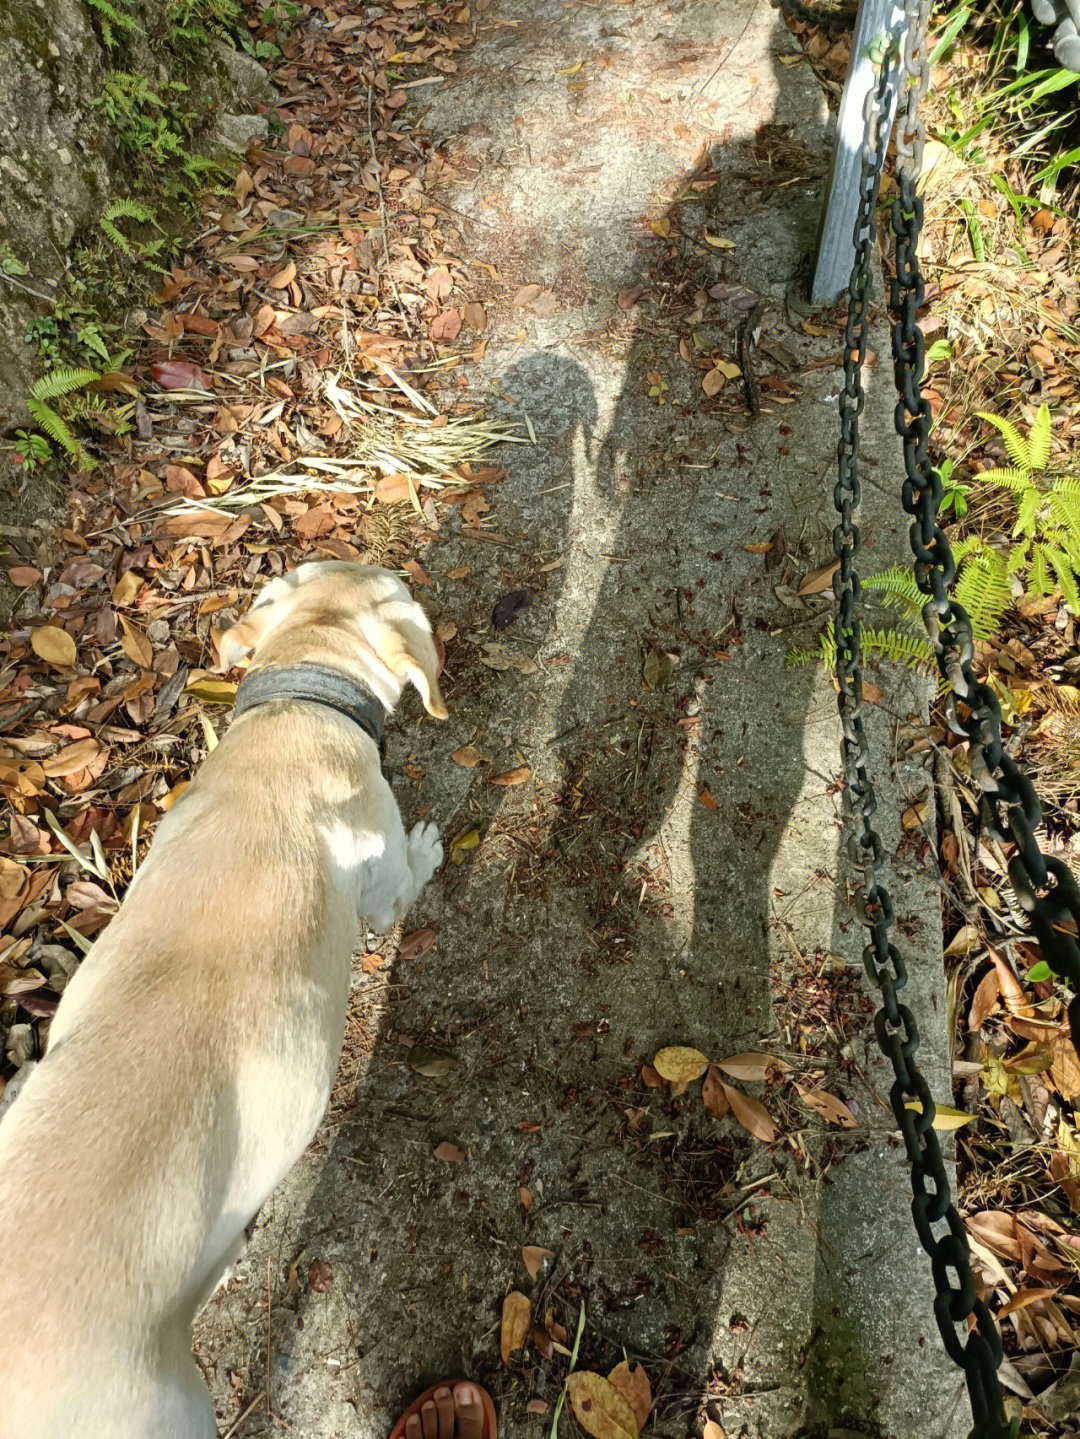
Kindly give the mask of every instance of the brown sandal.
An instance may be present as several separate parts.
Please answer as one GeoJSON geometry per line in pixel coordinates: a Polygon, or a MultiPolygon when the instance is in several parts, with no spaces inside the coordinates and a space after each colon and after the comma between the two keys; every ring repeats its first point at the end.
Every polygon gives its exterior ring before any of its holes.
{"type": "Polygon", "coordinates": [[[448,1380],[436,1384],[417,1397],[401,1415],[391,1434],[390,1439],[404,1439],[406,1424],[409,1418],[420,1413],[424,1403],[433,1399],[436,1389],[447,1388],[452,1392],[457,1383],[468,1382],[480,1395],[483,1412],[483,1422],[482,1439],[497,1439],[497,1425],[495,1409],[490,1395],[478,1384],[470,1380],[448,1380]]]}

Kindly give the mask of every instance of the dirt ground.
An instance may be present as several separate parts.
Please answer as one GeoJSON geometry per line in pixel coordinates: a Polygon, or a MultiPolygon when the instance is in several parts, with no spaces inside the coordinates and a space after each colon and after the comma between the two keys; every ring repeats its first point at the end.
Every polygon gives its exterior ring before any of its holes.
{"type": "MultiPolygon", "coordinates": [[[[831,679],[816,668],[785,669],[786,647],[813,635],[830,596],[798,597],[801,578],[828,560],[839,360],[834,330],[808,324],[786,298],[812,251],[827,146],[825,101],[791,38],[762,0],[666,5],[506,0],[481,12],[478,42],[420,117],[456,171],[443,196],[471,265],[492,274],[491,337],[469,395],[532,427],[536,444],[506,451],[492,532],[447,515],[423,559],[432,614],[462,635],[444,679],[453,717],[437,727],[407,703],[390,733],[390,763],[406,823],[430,815],[452,853],[396,941],[372,936],[358,958],[342,1067],[329,1114],[307,1156],[266,1206],[235,1277],[197,1324],[197,1353],[215,1393],[223,1434],[381,1437],[412,1393],[449,1374],[481,1378],[497,1397],[506,1434],[538,1434],[550,1421],[583,1305],[580,1365],[606,1371],[625,1354],[644,1364],[656,1395],[655,1433],[697,1433],[707,1412],[733,1437],[833,1434],[956,1436],[966,1432],[965,1407],[932,1325],[929,1271],[910,1228],[906,1178],[875,1055],[842,864],[837,723],[831,679]],[[777,1137],[707,1114],[698,1083],[679,1096],[647,1084],[656,1050],[679,1043],[721,1060],[750,1051],[776,1056],[764,1082],[724,1076],[769,1112],[777,1137]],[[760,415],[749,414],[738,373],[705,411],[691,344],[737,365],[746,319],[759,326],[760,415]],[[499,1360],[499,1310],[511,1289],[528,1295],[539,1329],[506,1365],[499,1360]],[[831,1123],[799,1097],[821,1091],[847,1104],[855,1127],[831,1123]],[[521,1259],[525,1244],[552,1251],[534,1281],[521,1259]],[[450,758],[467,745],[484,758],[469,768],[450,758]]],[[[902,924],[931,1080],[945,1077],[939,923],[932,854],[898,826],[899,810],[929,795],[924,771],[903,759],[903,723],[924,704],[916,687],[883,676],[873,726],[902,924]]],[[[898,552],[902,530],[885,358],[872,369],[864,439],[869,494],[864,535],[876,566],[898,552]]]]}

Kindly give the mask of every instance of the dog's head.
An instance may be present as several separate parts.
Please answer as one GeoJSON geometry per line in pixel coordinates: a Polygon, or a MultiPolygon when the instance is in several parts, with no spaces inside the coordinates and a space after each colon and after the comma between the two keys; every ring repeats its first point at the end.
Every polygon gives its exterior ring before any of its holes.
{"type": "Polygon", "coordinates": [[[414,684],[429,715],[442,719],[448,715],[438,684],[438,661],[429,619],[402,582],[388,570],[341,561],[306,562],[289,574],[270,581],[259,594],[244,620],[219,635],[217,645],[222,666],[227,669],[249,660],[251,669],[305,662],[334,666],[366,683],[390,710],[407,682],[414,684]]]}

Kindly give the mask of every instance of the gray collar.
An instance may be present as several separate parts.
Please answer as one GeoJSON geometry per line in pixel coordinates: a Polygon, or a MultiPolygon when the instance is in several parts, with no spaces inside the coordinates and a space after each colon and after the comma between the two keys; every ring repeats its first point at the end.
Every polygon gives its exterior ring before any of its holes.
{"type": "Polygon", "coordinates": [[[352,720],[375,742],[383,759],[386,709],[376,695],[360,681],[336,669],[318,664],[298,663],[256,670],[247,674],[238,687],[233,708],[234,718],[255,707],[276,701],[302,701],[320,704],[352,720]]]}

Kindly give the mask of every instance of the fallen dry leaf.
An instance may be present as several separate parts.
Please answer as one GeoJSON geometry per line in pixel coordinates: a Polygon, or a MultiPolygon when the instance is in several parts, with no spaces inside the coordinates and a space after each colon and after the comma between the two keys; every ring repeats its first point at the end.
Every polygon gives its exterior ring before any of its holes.
{"type": "Polygon", "coordinates": [[[653,1066],[643,1062],[641,1069],[641,1079],[646,1088],[657,1089],[666,1087],[666,1083],[653,1066]]]}
{"type": "Polygon", "coordinates": [[[539,1246],[527,1245],[521,1251],[524,1265],[531,1279],[536,1278],[546,1258],[553,1257],[553,1251],[539,1246]]]}
{"type": "Polygon", "coordinates": [[[724,1091],[724,1083],[720,1077],[720,1073],[715,1065],[710,1064],[703,1083],[702,1097],[707,1111],[713,1118],[720,1119],[725,1117],[731,1108],[724,1091]]]}
{"type": "Polygon", "coordinates": [[[64,630],[56,626],[44,625],[32,631],[31,638],[31,645],[35,653],[49,664],[58,668],[74,667],[77,657],[77,649],[74,639],[64,630]]]}
{"type": "Polygon", "coordinates": [[[811,596],[822,593],[831,587],[833,577],[839,567],[839,559],[832,559],[825,564],[805,575],[798,588],[797,594],[801,597],[811,596]]]}
{"type": "Polygon", "coordinates": [[[487,762],[484,756],[472,746],[464,746],[451,753],[451,758],[454,763],[465,768],[472,768],[481,763],[487,762]]]}
{"type": "Polygon", "coordinates": [[[639,1430],[644,1427],[652,1407],[652,1394],[650,1382],[643,1366],[637,1365],[632,1370],[627,1362],[623,1361],[612,1370],[608,1377],[609,1382],[625,1399],[632,1411],[639,1430]]]}
{"type": "Polygon", "coordinates": [[[778,1131],[763,1105],[756,1100],[729,1085],[724,1084],[723,1088],[733,1115],[740,1125],[754,1137],[765,1143],[771,1143],[776,1139],[778,1131]]]}
{"type": "Polygon", "coordinates": [[[43,578],[42,571],[33,567],[21,566],[14,566],[8,570],[8,576],[10,581],[15,587],[22,588],[35,584],[43,578]]]}
{"type": "Polygon", "coordinates": [[[511,1355],[522,1347],[531,1327],[532,1312],[530,1300],[520,1292],[512,1291],[504,1299],[502,1309],[500,1335],[500,1350],[503,1364],[509,1363],[511,1355]]]}
{"type": "Polygon", "coordinates": [[[323,1261],[317,1260],[310,1265],[308,1273],[308,1280],[310,1288],[317,1293],[323,1293],[329,1290],[333,1281],[333,1276],[331,1267],[323,1261]]]}
{"type": "Polygon", "coordinates": [[[790,1072],[790,1065],[773,1055],[760,1052],[747,1052],[730,1056],[716,1061],[717,1065],[730,1076],[745,1082],[761,1082],[765,1080],[769,1067],[784,1073],[790,1072]]]}
{"type": "Polygon", "coordinates": [[[703,1428],[703,1439],[727,1439],[727,1434],[721,1425],[712,1419],[706,1419],[703,1428]]]}
{"type": "Polygon", "coordinates": [[[577,1371],[567,1378],[567,1394],[575,1417],[592,1439],[637,1439],[639,1430],[633,1410],[621,1393],[601,1375],[590,1371],[577,1371]]]}
{"type": "Polygon", "coordinates": [[[713,795],[707,785],[700,785],[698,792],[699,801],[708,809],[715,811],[718,807],[718,803],[713,795]]]}
{"type": "Polygon", "coordinates": [[[687,1084],[701,1077],[707,1070],[710,1062],[707,1056],[697,1049],[684,1046],[671,1046],[661,1049],[655,1056],[653,1066],[662,1079],[672,1084],[687,1084]]]}
{"type": "Polygon", "coordinates": [[[411,932],[403,937],[398,948],[398,957],[403,960],[410,961],[420,957],[431,949],[435,943],[436,933],[433,928],[427,927],[411,932]]]}
{"type": "Polygon", "coordinates": [[[840,1124],[844,1128],[856,1127],[857,1122],[855,1116],[850,1109],[843,1101],[823,1090],[813,1089],[800,1092],[800,1097],[809,1108],[823,1117],[828,1122],[840,1124]]]}
{"type": "Polygon", "coordinates": [[[463,1163],[466,1157],[464,1153],[455,1145],[448,1141],[443,1141],[434,1149],[434,1157],[444,1162],[451,1163],[463,1163]]]}
{"type": "Polygon", "coordinates": [[[511,770],[487,777],[487,783],[495,786],[510,787],[525,783],[531,776],[531,769],[527,766],[520,766],[511,770]]]}
{"type": "Polygon", "coordinates": [[[121,647],[129,658],[143,669],[149,669],[153,661],[153,649],[148,637],[123,615],[118,615],[119,620],[124,633],[121,642],[121,647]]]}

